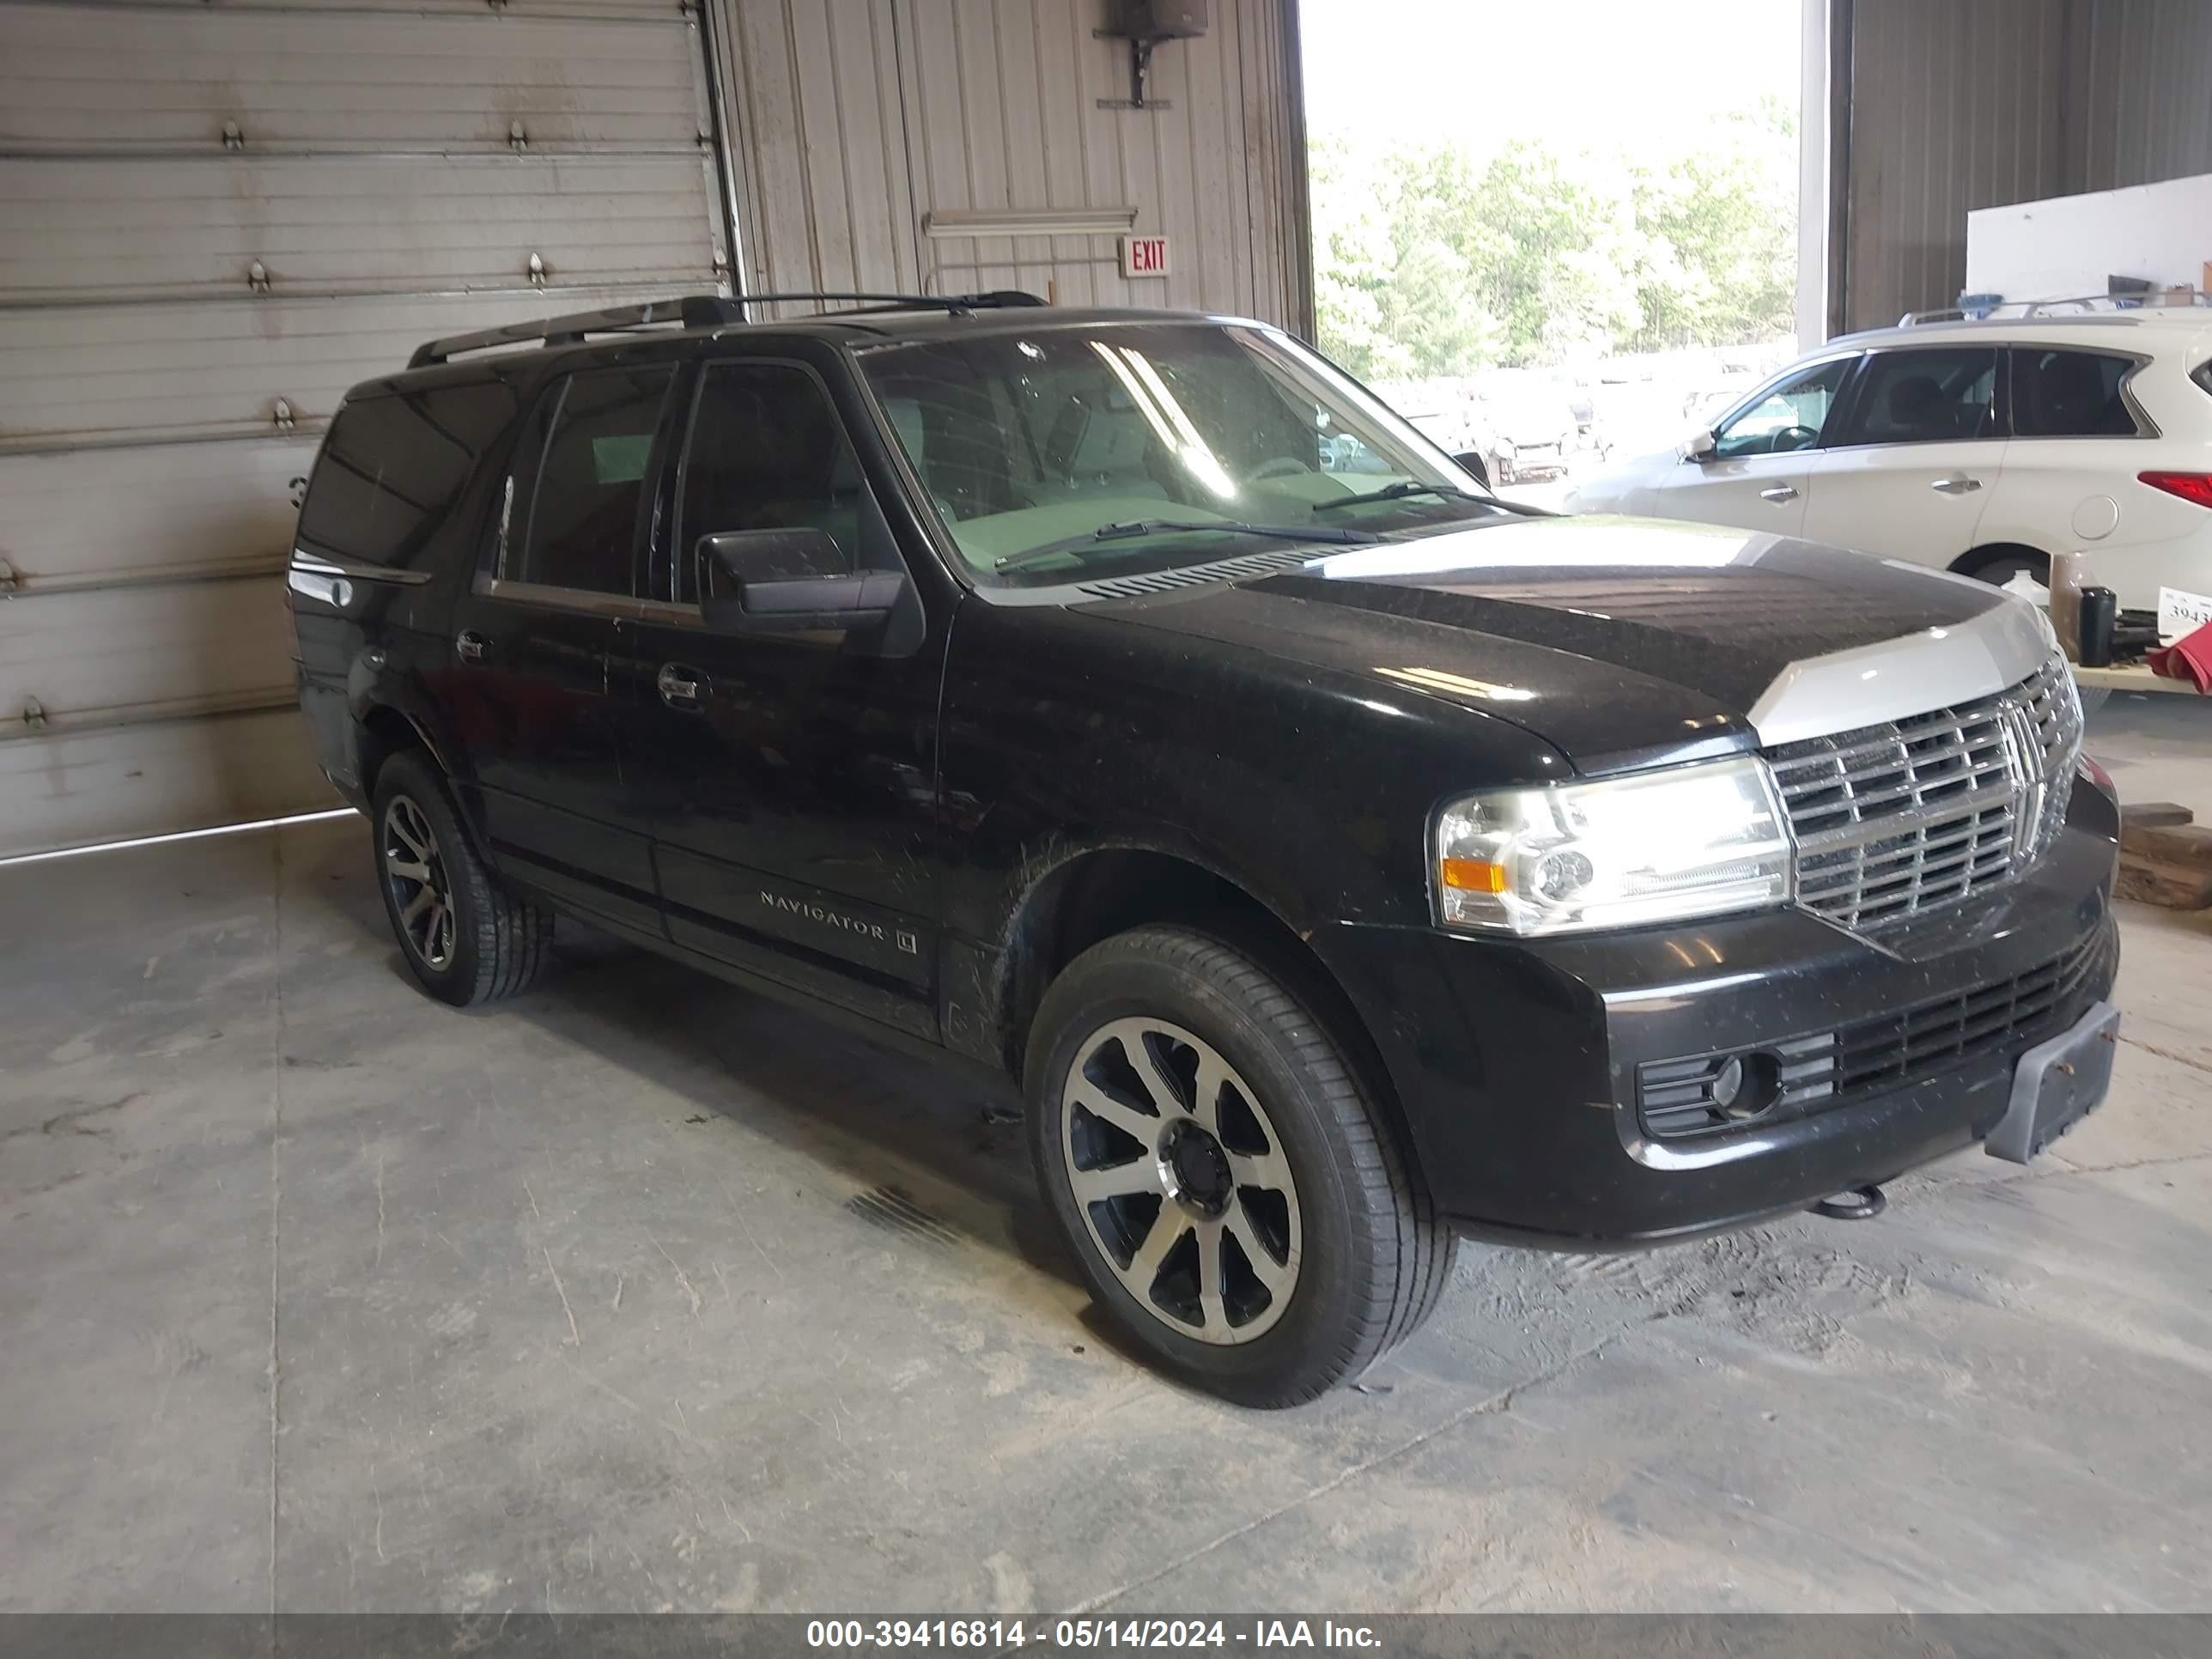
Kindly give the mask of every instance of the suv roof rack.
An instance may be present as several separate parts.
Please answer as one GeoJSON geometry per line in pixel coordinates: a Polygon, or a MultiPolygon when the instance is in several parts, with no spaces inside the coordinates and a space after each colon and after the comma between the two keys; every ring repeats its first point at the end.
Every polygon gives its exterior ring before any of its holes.
{"type": "Polygon", "coordinates": [[[1905,313],[1896,325],[1901,328],[1945,323],[2020,320],[2078,314],[2125,313],[2150,310],[2212,307],[2212,295],[2193,289],[2183,290],[2158,289],[2130,294],[2104,293],[2039,300],[2002,301],[1972,313],[1958,306],[1905,313]]]}
{"type": "Polygon", "coordinates": [[[957,295],[932,295],[866,292],[816,292],[751,294],[734,297],[714,295],[692,295],[568,314],[433,339],[418,347],[409,360],[410,369],[440,365],[459,354],[507,345],[540,343],[550,346],[580,343],[586,336],[675,324],[685,330],[747,324],[746,307],[757,303],[860,302],[869,307],[860,315],[912,309],[942,310],[958,315],[977,309],[1043,306],[1044,300],[1019,290],[997,290],[957,295]]]}

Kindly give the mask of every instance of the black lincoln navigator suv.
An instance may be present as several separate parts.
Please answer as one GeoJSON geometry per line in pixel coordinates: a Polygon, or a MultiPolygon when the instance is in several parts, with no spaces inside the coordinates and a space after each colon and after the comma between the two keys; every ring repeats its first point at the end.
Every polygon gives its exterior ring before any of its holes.
{"type": "Polygon", "coordinates": [[[370,816],[375,874],[408,968],[433,996],[466,1006],[525,988],[562,914],[894,1042],[1020,1079],[1041,1187],[1102,1306],[1168,1370],[1237,1401],[1283,1405],[1352,1377],[1416,1329],[1444,1290],[1457,1234],[1582,1248],[1677,1240],[1852,1194],[1972,1142],[2022,1160],[2099,1102],[2111,1070],[2116,804],[2080,745],[2075,690],[2041,614],[1995,588],[1761,534],[1622,520],[1556,517],[1505,504],[1356,384],[1274,328],[1231,319],[1060,308],[996,294],[754,323],[728,299],[653,304],[434,342],[344,400],[313,471],[289,574],[303,702],[329,778],[370,816]]]}

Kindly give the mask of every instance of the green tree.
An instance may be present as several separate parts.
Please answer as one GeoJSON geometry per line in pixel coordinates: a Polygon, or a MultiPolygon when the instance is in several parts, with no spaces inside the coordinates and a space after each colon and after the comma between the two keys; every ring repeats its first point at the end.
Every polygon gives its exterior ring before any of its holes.
{"type": "Polygon", "coordinates": [[[1788,110],[1771,102],[1738,118],[1692,131],[1671,155],[1607,158],[1561,155],[1540,143],[1516,141],[1480,161],[1449,142],[1364,153],[1340,137],[1316,139],[1311,151],[1317,311],[1323,345],[1359,374],[1384,379],[1467,374],[1492,364],[1544,364],[1622,349],[1745,343],[1788,333],[1795,298],[1796,155],[1795,124],[1788,110]]]}
{"type": "Polygon", "coordinates": [[[1638,171],[1633,186],[1635,219],[1639,235],[1636,288],[1640,324],[1630,344],[1644,350],[1685,343],[1734,343],[1788,333],[1795,319],[1797,134],[1792,112],[1771,101],[1724,123],[1702,143],[1662,167],[1638,171]]]}

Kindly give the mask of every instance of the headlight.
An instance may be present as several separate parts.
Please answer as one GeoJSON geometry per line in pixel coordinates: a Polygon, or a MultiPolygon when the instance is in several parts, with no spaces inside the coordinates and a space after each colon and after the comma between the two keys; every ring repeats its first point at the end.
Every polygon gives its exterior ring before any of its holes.
{"type": "Polygon", "coordinates": [[[1793,892],[1792,848],[1768,769],[1748,757],[1585,783],[1506,790],[1462,797],[1448,804],[1437,821],[1432,856],[1439,919],[1445,926],[1533,934],[1626,926],[1713,915],[1787,902],[1793,892]]]}

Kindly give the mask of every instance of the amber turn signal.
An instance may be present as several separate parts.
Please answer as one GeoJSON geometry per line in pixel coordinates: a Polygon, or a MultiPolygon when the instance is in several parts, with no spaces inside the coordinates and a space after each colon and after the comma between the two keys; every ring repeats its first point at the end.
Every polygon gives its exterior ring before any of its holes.
{"type": "Polygon", "coordinates": [[[1507,890],[1507,875],[1504,866],[1491,861],[1447,857],[1440,861],[1442,880],[1446,886],[1458,890],[1487,893],[1501,893],[1507,890]]]}

